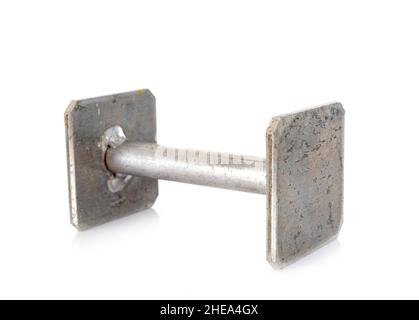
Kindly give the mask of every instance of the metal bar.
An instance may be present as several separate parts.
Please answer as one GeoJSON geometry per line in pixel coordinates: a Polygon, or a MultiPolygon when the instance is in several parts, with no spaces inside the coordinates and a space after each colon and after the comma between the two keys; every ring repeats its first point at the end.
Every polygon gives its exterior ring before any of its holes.
{"type": "Polygon", "coordinates": [[[262,194],[266,194],[266,163],[265,159],[249,156],[235,155],[223,153],[184,149],[170,148],[155,144],[139,143],[125,143],[115,148],[109,148],[106,153],[106,164],[109,170],[115,173],[130,175],[147,176],[153,178],[221,188],[262,194]]]}

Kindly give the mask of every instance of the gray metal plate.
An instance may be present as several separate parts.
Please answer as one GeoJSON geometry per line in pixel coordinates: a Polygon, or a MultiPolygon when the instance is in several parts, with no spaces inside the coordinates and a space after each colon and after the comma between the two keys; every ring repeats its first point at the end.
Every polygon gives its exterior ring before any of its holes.
{"type": "Polygon", "coordinates": [[[111,192],[107,185],[109,175],[103,162],[102,137],[106,129],[120,125],[129,141],[156,143],[156,121],[155,98],[149,90],[140,90],[131,92],[71,102],[65,113],[65,123],[66,133],[71,222],[77,229],[81,230],[101,224],[120,217],[146,209],[152,206],[158,195],[158,182],[154,179],[143,177],[133,177],[123,189],[117,192],[111,192]]]}
{"type": "Polygon", "coordinates": [[[267,244],[267,257],[270,262],[278,266],[282,267],[307,254],[336,237],[340,229],[343,219],[342,209],[343,199],[343,158],[344,128],[344,109],[338,102],[316,108],[273,118],[267,132],[267,244]]]}

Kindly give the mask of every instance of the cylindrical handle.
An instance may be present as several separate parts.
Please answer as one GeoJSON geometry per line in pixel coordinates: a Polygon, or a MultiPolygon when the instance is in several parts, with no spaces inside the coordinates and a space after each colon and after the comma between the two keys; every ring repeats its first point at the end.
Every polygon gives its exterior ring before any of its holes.
{"type": "Polygon", "coordinates": [[[113,172],[122,174],[144,176],[153,178],[195,184],[228,189],[262,194],[266,194],[266,164],[265,159],[248,156],[235,155],[223,153],[165,147],[155,144],[133,143],[125,143],[115,148],[109,148],[106,153],[106,166],[113,172]]]}

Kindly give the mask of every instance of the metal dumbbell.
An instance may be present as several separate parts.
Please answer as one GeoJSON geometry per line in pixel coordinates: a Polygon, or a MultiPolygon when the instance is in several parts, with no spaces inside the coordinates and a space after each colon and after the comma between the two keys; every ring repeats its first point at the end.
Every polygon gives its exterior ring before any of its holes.
{"type": "Polygon", "coordinates": [[[339,102],[273,118],[267,130],[267,147],[266,160],[256,157],[163,147],[156,143],[156,121],[155,98],[149,90],[140,90],[131,92],[71,102],[65,113],[65,118],[71,222],[80,231],[151,207],[158,196],[158,179],[162,179],[263,194],[267,195],[267,258],[272,264],[282,267],[323,245],[336,237],[342,224],[343,187],[343,166],[344,110],[339,102]]]}

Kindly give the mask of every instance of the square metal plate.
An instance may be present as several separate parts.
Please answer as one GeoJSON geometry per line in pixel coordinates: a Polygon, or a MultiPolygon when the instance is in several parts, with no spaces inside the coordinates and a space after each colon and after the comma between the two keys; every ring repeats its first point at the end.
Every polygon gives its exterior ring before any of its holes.
{"type": "Polygon", "coordinates": [[[340,229],[343,219],[342,207],[343,203],[343,160],[344,134],[344,109],[340,103],[334,103],[320,107],[273,118],[267,132],[267,258],[272,264],[282,267],[307,254],[336,237],[340,229]]]}
{"type": "Polygon", "coordinates": [[[65,121],[67,152],[68,178],[70,201],[71,222],[77,229],[81,230],[101,224],[120,217],[146,209],[152,206],[158,195],[158,183],[156,179],[141,177],[132,177],[124,188],[117,192],[111,192],[108,187],[109,173],[106,169],[103,159],[102,137],[106,129],[120,125],[129,141],[156,143],[156,117],[155,98],[149,90],[138,90],[136,91],[71,102],[65,113],[65,121]]]}

